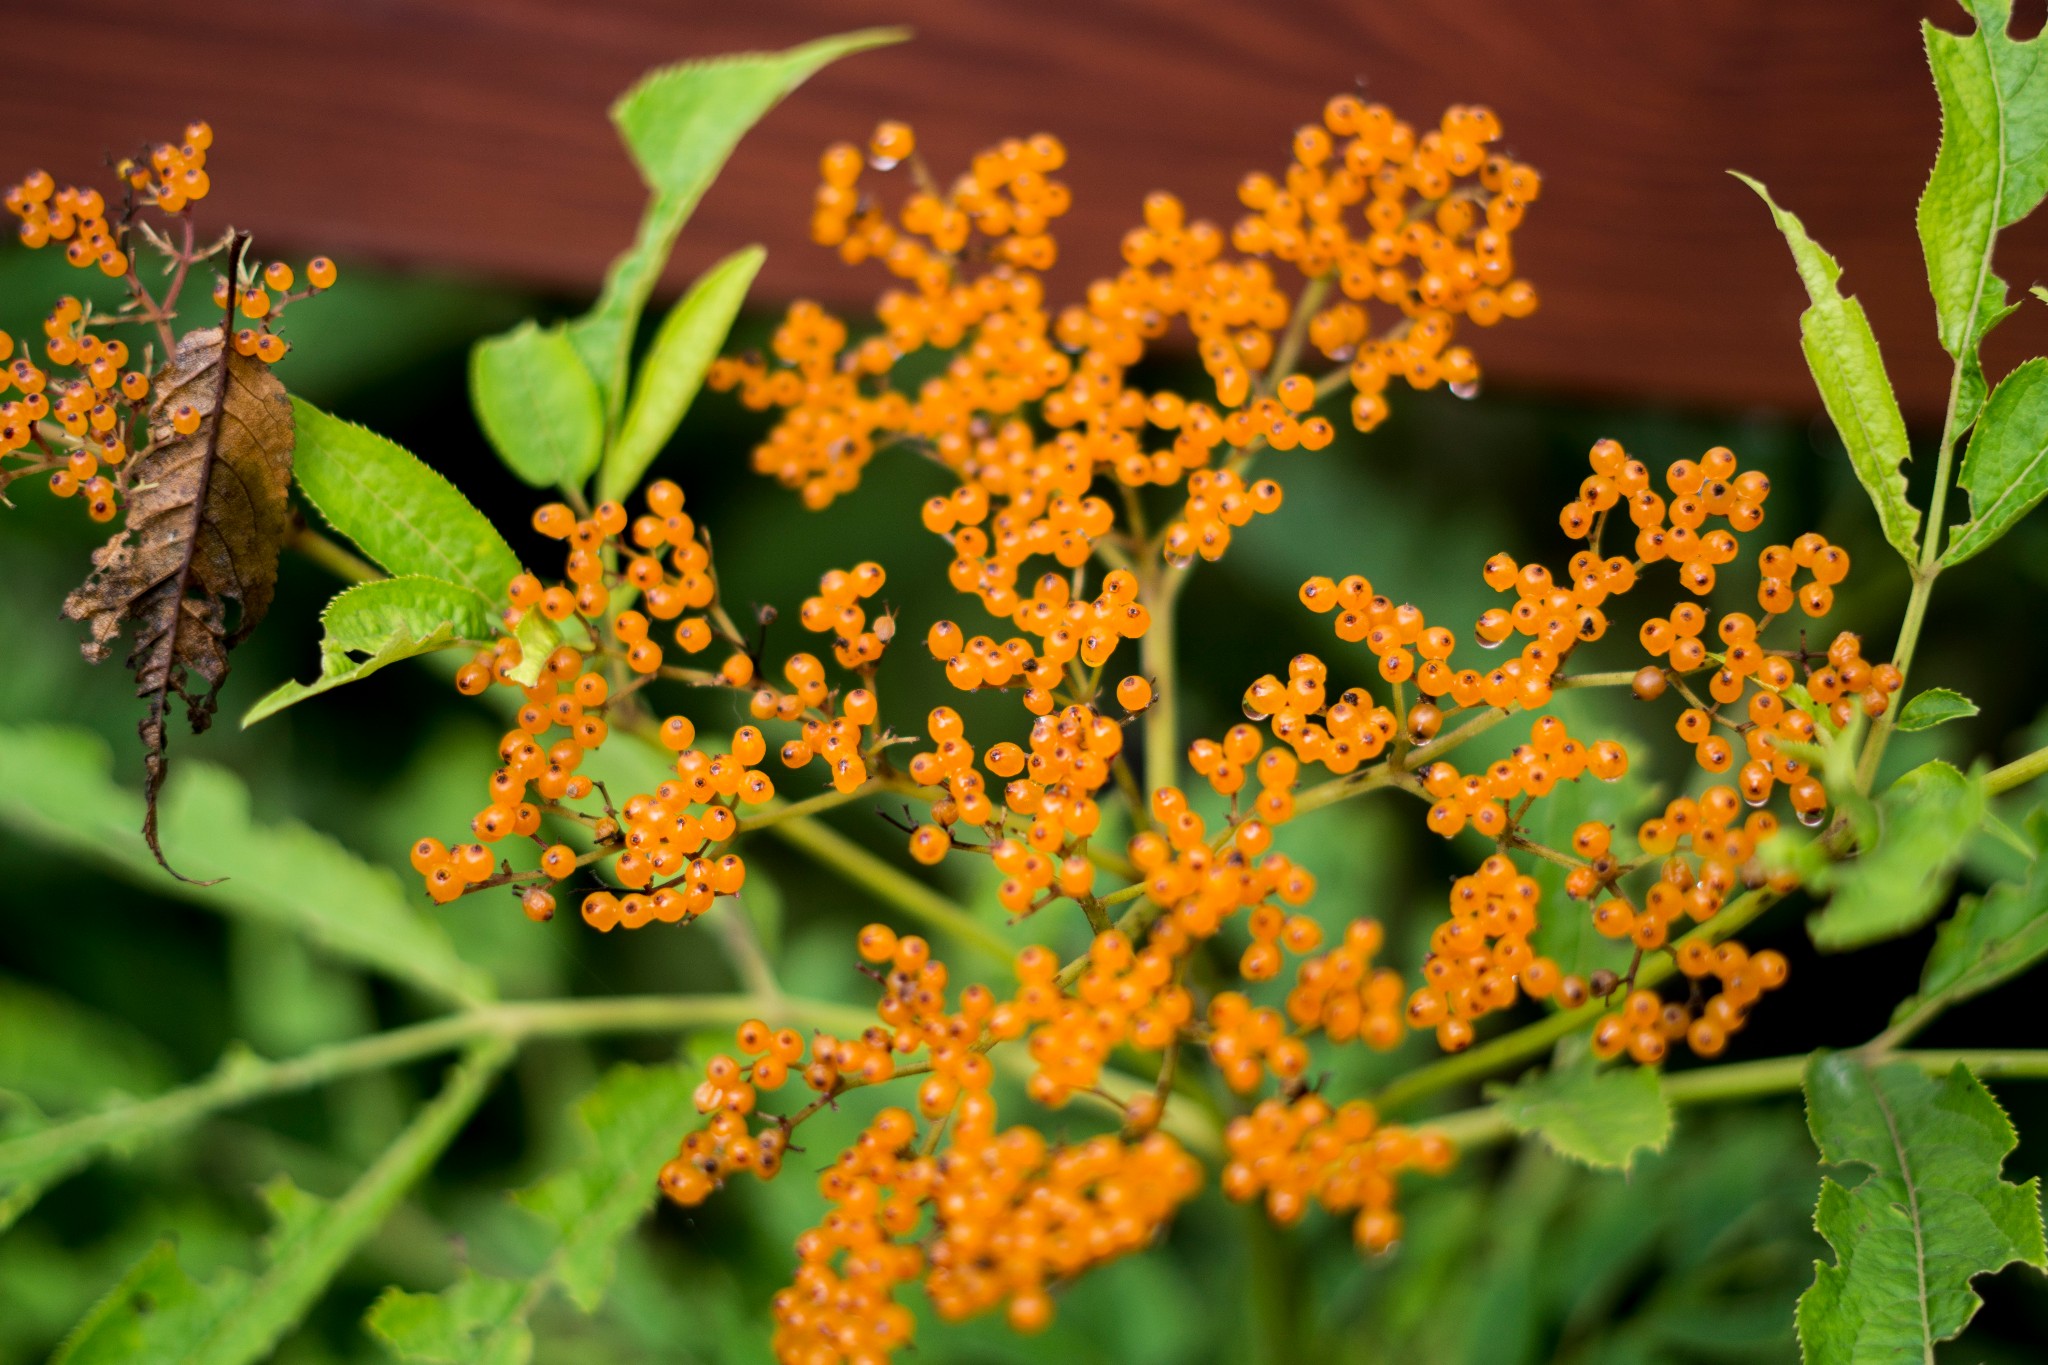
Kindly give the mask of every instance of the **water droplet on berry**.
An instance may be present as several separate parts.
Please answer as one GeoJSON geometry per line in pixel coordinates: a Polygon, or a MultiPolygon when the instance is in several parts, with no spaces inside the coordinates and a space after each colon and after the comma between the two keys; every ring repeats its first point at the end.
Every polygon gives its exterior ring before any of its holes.
{"type": "Polygon", "coordinates": [[[1491,640],[1485,639],[1483,636],[1478,639],[1481,648],[1489,650],[1496,649],[1505,641],[1505,636],[1501,639],[1491,640]]]}
{"type": "Polygon", "coordinates": [[[1194,556],[1190,555],[1175,555],[1171,553],[1164,555],[1165,562],[1171,567],[1178,570],[1188,569],[1193,564],[1194,556]]]}
{"type": "Polygon", "coordinates": [[[885,172],[893,169],[900,164],[901,158],[884,157],[870,154],[869,163],[875,170],[885,172]]]}
{"type": "Polygon", "coordinates": [[[1820,825],[1824,818],[1824,810],[1800,811],[1797,817],[1802,825],[1809,827],[1815,827],[1820,825]]]}
{"type": "Polygon", "coordinates": [[[1447,386],[1452,394],[1461,399],[1471,399],[1477,396],[1480,391],[1480,383],[1476,380],[1471,381],[1452,383],[1447,386]]]}

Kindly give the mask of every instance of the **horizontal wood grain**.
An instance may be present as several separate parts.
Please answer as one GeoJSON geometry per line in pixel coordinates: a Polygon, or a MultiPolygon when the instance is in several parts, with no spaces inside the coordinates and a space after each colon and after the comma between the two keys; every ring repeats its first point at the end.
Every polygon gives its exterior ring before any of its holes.
{"type": "MultiPolygon", "coordinates": [[[[774,47],[869,23],[910,23],[914,43],[849,59],[802,88],[746,141],[686,234],[671,283],[750,239],[771,247],[761,293],[856,306],[882,283],[876,270],[849,271],[804,238],[817,152],[887,116],[909,119],[942,170],[1005,135],[1047,130],[1067,140],[1075,208],[1062,225],[1057,287],[1073,291],[1116,263],[1115,245],[1148,189],[1174,188],[1198,211],[1228,219],[1241,173],[1281,163],[1289,134],[1332,93],[1359,88],[1419,121],[1453,102],[1488,102],[1501,113],[1513,151],[1546,172],[1545,194],[1518,238],[1518,258],[1544,294],[1541,313],[1476,338],[1492,382],[1586,396],[1638,396],[1719,407],[1814,405],[1795,339],[1801,296],[1787,253],[1752,195],[1722,172],[1735,166],[1763,178],[1845,264],[1845,283],[1865,300],[1911,412],[1937,414],[1947,384],[1911,217],[1937,142],[1937,107],[1920,48],[1919,19],[1967,23],[1951,0],[1115,0],[892,0],[797,0],[739,5],[688,0],[105,0],[89,6],[26,2],[5,7],[14,78],[0,85],[0,166],[82,177],[106,155],[207,116],[218,130],[209,213],[258,232],[270,245],[588,292],[633,228],[641,189],[604,116],[609,100],[652,63],[741,48],[774,47]]],[[[2000,268],[2017,289],[2048,275],[2048,233],[2026,224],[2009,235],[2000,268]]],[[[1992,346],[1993,369],[2048,346],[2048,310],[2029,302],[1992,346]]]]}

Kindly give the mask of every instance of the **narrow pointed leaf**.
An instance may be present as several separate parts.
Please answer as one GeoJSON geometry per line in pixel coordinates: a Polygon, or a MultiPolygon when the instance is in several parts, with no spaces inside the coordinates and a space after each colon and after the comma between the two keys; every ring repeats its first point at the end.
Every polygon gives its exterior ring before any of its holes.
{"type": "Polygon", "coordinates": [[[281,1177],[263,1192],[276,1220],[261,1270],[254,1275],[229,1269],[200,1284],[179,1265],[171,1242],[160,1243],[92,1310],[60,1347],[52,1365],[243,1365],[268,1358],[280,1339],[297,1323],[352,1254],[431,1165],[471,1115],[510,1052],[510,1044],[495,1042],[478,1046],[453,1071],[446,1087],[341,1198],[330,1202],[305,1193],[281,1177]]]}
{"type": "Polygon", "coordinates": [[[1970,493],[1972,520],[1952,528],[1942,560],[1944,567],[1959,564],[1992,545],[2048,495],[2048,359],[2034,358],[2018,366],[1998,384],[1967,442],[1958,482],[1970,493]]]}
{"type": "Polygon", "coordinates": [[[562,327],[543,328],[528,320],[508,332],[482,340],[472,349],[469,375],[472,403],[488,439],[506,465],[522,480],[535,487],[580,487],[597,465],[603,449],[605,421],[601,396],[595,380],[562,327]]]}
{"type": "Polygon", "coordinates": [[[1901,710],[1894,727],[1901,732],[1914,732],[1932,728],[1950,721],[1967,718],[1980,713],[1976,704],[1960,694],[1946,688],[1930,688],[1914,696],[1901,710]]]}
{"type": "Polygon", "coordinates": [[[1835,1251],[1835,1264],[1816,1263],[1816,1280],[1800,1299],[1796,1322],[1805,1365],[1860,1365],[1935,1359],[1934,1344],[1957,1336],[1981,1304],[1971,1279],[2017,1261],[2038,1267],[2046,1264],[2037,1180],[2016,1186],[2000,1178],[2003,1161],[2018,1139],[2002,1110],[1977,1079],[1960,1064],[1944,1077],[1928,1077],[1909,1062],[1873,1067],[1854,1054],[1817,1054],[1806,1072],[1809,1125],[1824,1162],[1867,1167],[1869,1174],[1854,1184],[1824,1179],[1815,1222],[1835,1251]]]}
{"type": "Polygon", "coordinates": [[[1736,174],[1764,200],[1789,246],[1812,304],[1800,317],[1802,348],[1828,413],[1846,447],[1857,476],[1874,504],[1886,539],[1908,563],[1916,562],[1920,512],[1910,504],[1901,465],[1911,456],[1905,426],[1871,326],[1858,300],[1839,293],[1840,265],[1809,237],[1798,217],[1778,207],[1760,181],[1736,174]]]}
{"type": "Polygon", "coordinates": [[[1981,339],[2018,305],[2007,302],[2006,284],[1991,269],[1997,233],[2028,215],[2048,192],[2048,44],[2040,36],[2020,42],[2010,37],[2011,0],[1961,0],[1978,23],[1973,32],[1958,35],[1923,20],[1923,36],[1942,111],[1942,139],[1936,162],[1918,206],[1917,223],[1944,349],[1962,364],[1964,373],[1953,430],[1960,431],[1974,419],[1983,400],[1984,381],[1977,354],[1981,339]]]}
{"type": "Polygon", "coordinates": [[[497,630],[488,602],[468,588],[420,575],[407,575],[357,585],[336,596],[322,613],[321,675],[312,683],[286,682],[257,702],[242,719],[244,728],[304,699],[367,676],[392,663],[444,648],[456,642],[494,639],[497,630]]]}
{"type": "Polygon", "coordinates": [[[1981,777],[1936,760],[1904,774],[1876,803],[1878,829],[1875,840],[1854,857],[1821,869],[1813,888],[1831,893],[1827,904],[1807,921],[1812,940],[1823,950],[1836,951],[1862,946],[1916,930],[1935,914],[1946,896],[1970,835],[1982,821],[1986,800],[1981,777]]]}
{"type": "Polygon", "coordinates": [[[597,491],[599,500],[622,500],[633,490],[686,413],[726,337],[766,254],[762,248],[752,246],[729,256],[706,271],[668,313],[640,366],[621,430],[605,460],[597,491]]]}
{"type": "Polygon", "coordinates": [[[840,57],[905,40],[908,30],[875,28],[825,38],[780,52],[745,53],[660,68],[648,74],[614,104],[611,116],[652,194],[632,246],[612,263],[596,306],[568,327],[568,335],[599,385],[608,423],[615,422],[623,407],[630,350],[640,315],[668,260],[675,238],[745,132],[806,78],[840,57]]]}
{"type": "Polygon", "coordinates": [[[400,446],[362,427],[331,416],[299,399],[292,400],[299,440],[295,471],[301,491],[330,524],[391,575],[426,575],[469,589],[489,601],[496,601],[522,566],[498,530],[446,479],[400,446]]]}

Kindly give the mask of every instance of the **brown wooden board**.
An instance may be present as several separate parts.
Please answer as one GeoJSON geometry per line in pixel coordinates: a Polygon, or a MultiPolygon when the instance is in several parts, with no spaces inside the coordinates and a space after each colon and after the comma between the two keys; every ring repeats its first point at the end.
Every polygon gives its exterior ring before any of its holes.
{"type": "MultiPolygon", "coordinates": [[[[1949,0],[1128,0],[772,0],[754,5],[677,0],[104,0],[90,5],[8,0],[4,12],[10,75],[0,86],[0,168],[79,179],[104,157],[206,116],[218,131],[206,217],[256,230],[266,245],[588,292],[632,230],[641,189],[604,116],[610,100],[650,64],[741,48],[776,47],[873,22],[914,25],[914,43],[848,59],[809,83],[750,136],[684,236],[671,284],[747,240],[771,247],[760,293],[857,306],[883,284],[878,268],[850,271],[805,238],[817,153],[832,139],[863,136],[884,115],[911,121],[942,178],[1000,136],[1046,130],[1067,140],[1076,208],[1061,225],[1060,291],[1116,266],[1116,244],[1148,189],[1173,188],[1197,211],[1229,220],[1241,173],[1282,163],[1289,134],[1336,91],[1359,89],[1421,123],[1452,102],[1489,102],[1504,118],[1512,151],[1545,171],[1546,192],[1517,239],[1518,258],[1545,298],[1538,317],[1474,337],[1491,381],[1578,395],[1646,397],[1721,407],[1814,405],[1794,331],[1803,296],[1762,206],[1723,170],[1756,173],[1846,266],[1845,285],[1864,298],[1911,414],[1938,415],[1947,384],[1911,217],[1937,142],[1937,106],[1920,48],[1918,19],[1967,24],[1949,0]]],[[[1991,346],[1993,372],[2048,346],[2048,308],[2030,301],[1991,346]]],[[[2017,289],[2048,277],[2048,232],[2027,224],[2010,234],[1999,267],[2017,289]]]]}

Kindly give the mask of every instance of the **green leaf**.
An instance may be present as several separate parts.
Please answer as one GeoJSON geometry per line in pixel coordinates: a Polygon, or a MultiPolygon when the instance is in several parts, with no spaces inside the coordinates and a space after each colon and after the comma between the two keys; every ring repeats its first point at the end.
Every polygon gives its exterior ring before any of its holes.
{"type": "Polygon", "coordinates": [[[277,1224],[266,1246],[265,1265],[257,1275],[227,1269],[202,1285],[181,1268],[171,1242],[159,1242],[69,1335],[53,1359],[53,1365],[241,1365],[268,1357],[279,1340],[303,1316],[333,1277],[462,1128],[512,1049],[500,1041],[479,1046],[456,1068],[444,1089],[340,1199],[330,1202],[305,1193],[281,1176],[262,1191],[277,1224]]]}
{"type": "Polygon", "coordinates": [[[643,1067],[623,1063],[577,1104],[577,1118],[588,1139],[588,1153],[555,1176],[515,1196],[519,1204],[547,1224],[559,1240],[548,1271],[582,1311],[591,1312],[601,1303],[613,1271],[617,1244],[649,1210],[657,1195],[656,1174],[675,1149],[680,1134],[699,1121],[693,1098],[698,1077],[681,1066],[643,1067]]]}
{"type": "Polygon", "coordinates": [[[442,649],[463,640],[477,641],[494,639],[497,631],[489,601],[468,588],[424,575],[407,575],[356,585],[337,595],[322,613],[321,676],[311,683],[286,682],[255,703],[241,721],[244,729],[304,699],[363,678],[394,662],[442,649]]]}
{"type": "Polygon", "coordinates": [[[1909,1062],[1872,1067],[1854,1054],[1816,1054],[1805,1075],[1809,1125],[1823,1161],[1868,1166],[1871,1175],[1852,1187],[1824,1179],[1814,1222],[1836,1252],[1836,1265],[1816,1264],[1816,1279],[1799,1301],[1797,1324],[1805,1365],[1877,1365],[1881,1362],[1933,1361],[1935,1343],[1957,1336],[1980,1305],[1970,1280],[2016,1261],[2046,1265],[2037,1180],[2018,1186],[2000,1179],[2001,1165],[2018,1140],[2003,1111],[1975,1077],[1960,1063],[1943,1078],[1930,1078],[1909,1062]]]}
{"type": "Polygon", "coordinates": [[[758,245],[734,253],[707,270],[666,316],[641,364],[622,426],[604,463],[597,490],[599,500],[622,500],[635,488],[688,409],[726,337],[766,254],[758,245]]]}
{"type": "Polygon", "coordinates": [[[2028,215],[2048,192],[2048,46],[2039,37],[2019,42],[2009,37],[2010,0],[1961,0],[1978,23],[1971,34],[1954,34],[1923,20],[1924,40],[1942,111],[1942,139],[1936,162],[1918,206],[1917,223],[1937,312],[1939,341],[1963,368],[1963,381],[1951,430],[1959,431],[1974,419],[1983,400],[1984,380],[1977,354],[1982,338],[2018,305],[2007,303],[2005,283],[1990,268],[1997,233],[2028,215]]]}
{"type": "Polygon", "coordinates": [[[289,928],[334,956],[360,964],[439,998],[467,1003],[489,996],[489,981],[458,958],[440,926],[420,912],[390,870],[369,865],[327,837],[295,822],[259,824],[251,819],[249,793],[239,780],[219,768],[187,763],[169,784],[162,819],[203,874],[226,877],[216,886],[198,887],[165,873],[131,832],[140,819],[141,797],[110,777],[111,755],[103,740],[82,730],[0,728],[0,825],[120,874],[139,885],[211,910],[289,928]]]}
{"type": "Polygon", "coordinates": [[[471,399],[486,436],[505,464],[527,484],[541,488],[580,486],[596,467],[603,450],[605,419],[598,385],[562,326],[543,328],[529,320],[505,333],[479,341],[472,350],[469,375],[471,399]]]}
{"type": "Polygon", "coordinates": [[[616,420],[624,403],[629,354],[638,319],[668,259],[676,236],[744,133],[810,75],[840,57],[907,39],[908,30],[873,28],[826,38],[780,52],[738,54],[661,68],[649,73],[613,105],[611,116],[652,194],[632,246],[612,263],[596,306],[567,327],[569,336],[599,386],[608,423],[616,420]]]}
{"type": "Polygon", "coordinates": [[[527,1365],[533,1354],[533,1335],[520,1313],[528,1288],[520,1282],[484,1276],[465,1270],[455,1284],[438,1294],[415,1293],[388,1287],[372,1306],[365,1321],[370,1331],[401,1360],[426,1365],[527,1365]]]}
{"type": "Polygon", "coordinates": [[[1538,1135],[1558,1154],[1591,1167],[1628,1170],[1638,1152],[1663,1150],[1673,1128],[1672,1112],[1654,1068],[1627,1065],[1605,1069],[1582,1047],[1560,1050],[1559,1061],[1546,1071],[1532,1072],[1497,1097],[1500,1114],[1519,1135],[1538,1135]]]}
{"type": "Polygon", "coordinates": [[[1998,384],[1968,440],[1958,481],[1970,493],[1972,520],[1952,528],[1942,560],[1944,567],[1959,564],[1992,545],[2048,495],[2048,359],[2034,358],[2018,366],[1998,384]]]}
{"type": "Polygon", "coordinates": [[[1942,688],[1930,688],[1913,697],[1901,710],[1894,726],[1899,732],[1914,732],[1929,729],[1947,722],[1977,715],[1980,711],[1975,703],[1953,690],[1942,688]]]}
{"type": "Polygon", "coordinates": [[[1790,248],[1812,304],[1800,318],[1802,348],[1827,411],[1847,449],[1856,474],[1876,508],[1886,538],[1909,564],[1916,562],[1920,512],[1910,504],[1901,467],[1911,454],[1904,423],[1871,326],[1858,300],[1839,294],[1840,266],[1809,237],[1798,217],[1779,208],[1760,182],[1736,172],[1736,176],[1762,197],[1790,248]]]}
{"type": "Polygon", "coordinates": [[[175,1075],[169,1057],[155,1040],[119,1020],[25,982],[0,977],[0,1089],[25,1095],[42,1109],[62,1111],[84,1108],[114,1095],[151,1095],[171,1085],[175,1075]]]}
{"type": "Polygon", "coordinates": [[[2029,969],[2048,954],[2048,876],[2037,859],[2025,884],[2000,883],[1981,898],[1965,897],[1955,914],[1941,925],[1925,967],[1919,992],[1902,1003],[1893,1015],[1895,1021],[1927,1009],[1938,1010],[1984,992],[2029,969]]]}
{"type": "Polygon", "coordinates": [[[357,425],[333,417],[296,398],[293,402],[297,431],[295,475],[302,491],[327,521],[390,574],[430,576],[469,589],[489,601],[497,601],[521,567],[515,554],[494,527],[450,482],[398,445],[357,425]]]}
{"type": "Polygon", "coordinates": [[[1934,761],[1905,773],[1876,803],[1878,832],[1875,840],[1855,856],[1822,869],[1813,889],[1832,892],[1828,903],[1807,921],[1814,944],[1829,952],[1858,947],[1916,930],[1940,908],[1969,837],[1983,819],[1986,798],[1980,774],[1964,774],[1946,762],[1934,761]]]}
{"type": "Polygon", "coordinates": [[[682,1066],[647,1067],[625,1064],[615,1067],[576,1107],[586,1152],[557,1174],[514,1197],[547,1226],[554,1246],[547,1262],[526,1287],[467,1275],[439,1294],[419,1294],[388,1288],[371,1309],[367,1324],[404,1360],[439,1365],[524,1365],[533,1348],[527,1320],[548,1287],[558,1287],[586,1314],[600,1306],[612,1277],[619,1243],[643,1217],[657,1196],[656,1175],[673,1152],[679,1135],[699,1119],[692,1099],[697,1077],[682,1066]]]}

